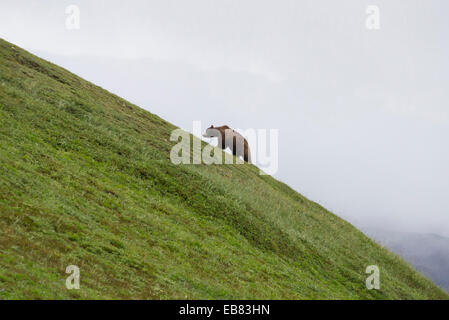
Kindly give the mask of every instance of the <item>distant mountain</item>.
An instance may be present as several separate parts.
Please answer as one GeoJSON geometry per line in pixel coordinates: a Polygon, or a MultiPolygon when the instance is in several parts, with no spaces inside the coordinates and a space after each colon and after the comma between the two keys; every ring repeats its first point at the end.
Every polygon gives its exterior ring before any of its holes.
{"type": "Polygon", "coordinates": [[[449,291],[449,238],[444,237],[434,234],[424,234],[408,232],[398,232],[369,228],[361,228],[366,234],[385,247],[398,254],[415,267],[419,271],[432,280],[444,289],[449,291]]]}

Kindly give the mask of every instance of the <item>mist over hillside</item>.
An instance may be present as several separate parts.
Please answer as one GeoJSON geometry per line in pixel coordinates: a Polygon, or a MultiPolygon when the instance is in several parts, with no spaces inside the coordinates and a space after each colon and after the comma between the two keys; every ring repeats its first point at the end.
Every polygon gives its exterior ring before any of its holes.
{"type": "Polygon", "coordinates": [[[423,234],[408,232],[399,232],[368,227],[362,229],[367,235],[374,239],[380,244],[403,257],[407,261],[412,264],[415,268],[421,272],[447,291],[449,291],[449,238],[443,237],[439,235],[431,234],[423,234]]]}

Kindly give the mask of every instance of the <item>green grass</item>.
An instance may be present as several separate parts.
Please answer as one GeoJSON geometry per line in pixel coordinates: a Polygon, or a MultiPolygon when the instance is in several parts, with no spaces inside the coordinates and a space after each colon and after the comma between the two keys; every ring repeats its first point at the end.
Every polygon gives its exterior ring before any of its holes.
{"type": "Polygon", "coordinates": [[[170,133],[176,127],[160,118],[86,81],[7,42],[0,40],[0,299],[123,299],[199,299],[447,299],[448,295],[414,270],[401,259],[373,242],[348,223],[269,176],[261,176],[253,165],[174,165],[169,160],[170,149],[175,143],[169,141],[170,133]],[[72,264],[79,266],[81,273],[81,290],[69,290],[65,288],[66,267],[72,264]],[[381,290],[367,290],[365,286],[367,265],[378,265],[381,272],[381,290]]]}

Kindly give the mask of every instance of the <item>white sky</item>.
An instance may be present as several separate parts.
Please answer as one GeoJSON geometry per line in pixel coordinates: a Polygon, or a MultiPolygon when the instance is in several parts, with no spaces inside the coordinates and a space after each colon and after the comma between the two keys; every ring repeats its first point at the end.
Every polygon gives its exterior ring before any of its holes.
{"type": "Polygon", "coordinates": [[[449,45],[449,2],[445,0],[369,1],[359,0],[267,1],[255,0],[197,1],[91,1],[4,1],[0,1],[0,36],[105,88],[189,131],[194,120],[201,120],[204,126],[226,124],[234,128],[279,129],[279,171],[275,176],[308,197],[359,226],[368,224],[403,231],[433,232],[449,236],[449,45]],[[80,30],[68,30],[65,25],[67,5],[76,4],[80,10],[80,30]],[[380,10],[380,30],[368,30],[365,26],[367,5],[377,5],[380,10]]]}

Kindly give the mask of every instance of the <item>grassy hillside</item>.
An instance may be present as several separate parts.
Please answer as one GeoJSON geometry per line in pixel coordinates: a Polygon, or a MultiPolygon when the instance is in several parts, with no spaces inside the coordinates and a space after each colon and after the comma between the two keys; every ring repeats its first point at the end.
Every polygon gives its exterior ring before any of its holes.
{"type": "Polygon", "coordinates": [[[402,260],[373,242],[348,223],[269,176],[261,176],[253,165],[173,165],[169,160],[169,152],[174,143],[169,141],[170,132],[176,127],[162,119],[90,83],[7,42],[0,40],[0,299],[30,298],[127,298],[150,299],[243,298],[294,299],[311,298],[376,299],[449,298],[445,293],[415,271],[402,260]],[[65,289],[65,268],[73,263],[81,269],[81,290],[65,289]],[[381,271],[381,290],[365,289],[365,267],[378,264],[381,271]]]}

